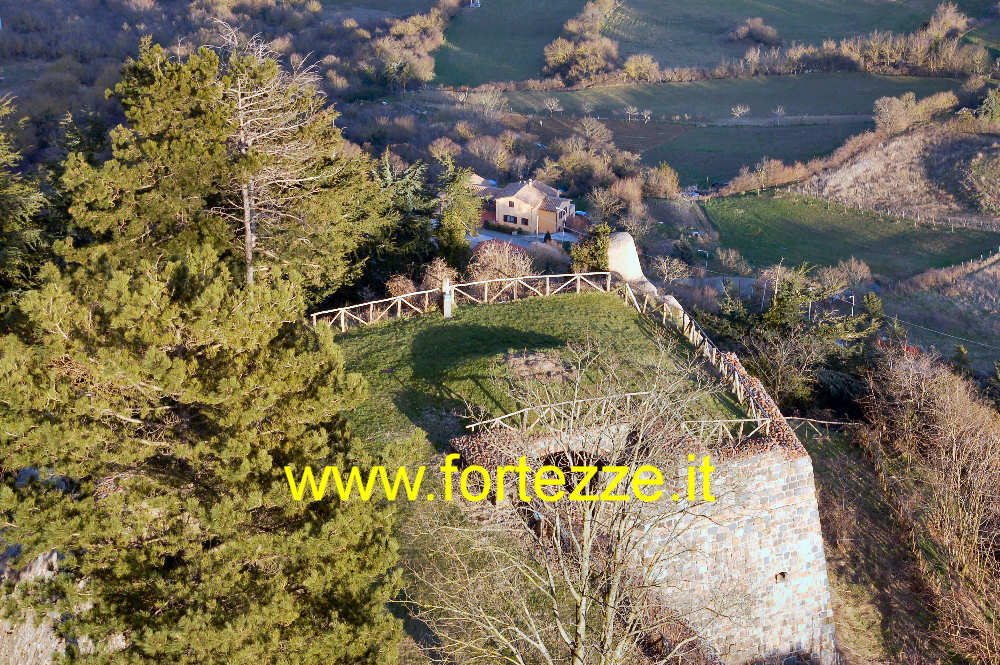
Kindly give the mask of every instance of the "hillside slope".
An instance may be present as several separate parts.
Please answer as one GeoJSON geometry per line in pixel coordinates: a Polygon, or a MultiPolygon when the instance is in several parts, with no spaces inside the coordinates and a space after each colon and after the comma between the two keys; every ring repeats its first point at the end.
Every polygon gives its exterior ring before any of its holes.
{"type": "Polygon", "coordinates": [[[1000,155],[1000,134],[964,132],[957,123],[937,123],[888,139],[854,156],[841,166],[818,174],[805,183],[801,190],[819,197],[865,208],[894,212],[900,216],[913,217],[956,218],[995,221],[994,217],[981,213],[963,183],[969,162],[980,155],[1000,155]]]}

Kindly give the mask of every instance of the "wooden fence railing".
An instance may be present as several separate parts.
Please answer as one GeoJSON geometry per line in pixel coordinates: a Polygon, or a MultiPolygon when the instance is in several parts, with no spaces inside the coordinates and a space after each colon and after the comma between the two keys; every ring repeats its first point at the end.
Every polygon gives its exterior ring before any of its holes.
{"type": "Polygon", "coordinates": [[[752,419],[762,423],[764,433],[770,433],[770,429],[772,417],[764,407],[759,390],[748,382],[743,375],[723,352],[715,345],[697,322],[679,305],[672,307],[667,303],[643,294],[641,299],[637,297],[629,284],[625,282],[622,291],[626,302],[633,305],[641,314],[654,315],[665,325],[670,321],[695,349],[719,374],[727,383],[738,400],[747,410],[752,419]]]}
{"type": "MultiPolygon", "coordinates": [[[[563,429],[570,424],[576,427],[587,426],[608,414],[609,407],[613,404],[628,411],[634,401],[656,395],[654,391],[642,391],[532,406],[497,417],[468,424],[466,428],[473,431],[493,427],[502,427],[509,430],[523,433],[534,429],[543,422],[550,428],[563,429]]],[[[685,434],[701,441],[710,440],[717,443],[738,441],[764,431],[766,423],[754,418],[739,419],[717,419],[681,421],[680,426],[685,434]]]]}
{"type": "MultiPolygon", "coordinates": [[[[476,281],[450,285],[446,280],[441,287],[360,304],[316,312],[311,315],[314,326],[321,320],[337,326],[343,333],[353,326],[364,326],[411,315],[426,314],[438,308],[443,301],[446,316],[452,304],[470,303],[479,304],[510,302],[524,298],[590,291],[615,292],[640,313],[656,319],[663,325],[671,324],[693,345],[695,349],[721,376],[750,417],[746,422],[757,423],[752,432],[771,432],[772,416],[765,408],[759,392],[715,345],[695,320],[672,299],[664,299],[644,293],[638,296],[629,283],[608,272],[593,272],[552,275],[539,275],[476,281]]],[[[722,430],[731,431],[726,422],[738,423],[742,421],[700,421],[721,424],[721,428],[714,426],[722,437],[722,430]]],[[[500,417],[497,424],[504,425],[508,417],[516,417],[522,411],[500,417]]],[[[494,421],[484,421],[475,425],[483,426],[494,421]]],[[[740,424],[741,434],[745,428],[740,424]]]]}
{"type": "Polygon", "coordinates": [[[611,272],[592,272],[554,275],[542,275],[495,279],[453,284],[442,283],[442,287],[344,307],[316,312],[311,315],[314,326],[320,319],[336,326],[343,332],[353,326],[365,326],[414,314],[425,314],[438,308],[446,291],[451,295],[454,304],[469,303],[480,304],[510,302],[528,297],[547,296],[563,293],[591,291],[611,292],[613,279],[611,272]]]}

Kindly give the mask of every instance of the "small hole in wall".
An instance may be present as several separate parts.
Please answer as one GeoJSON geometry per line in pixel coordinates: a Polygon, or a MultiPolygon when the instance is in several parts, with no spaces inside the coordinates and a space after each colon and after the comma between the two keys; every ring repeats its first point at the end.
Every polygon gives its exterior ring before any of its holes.
{"type": "Polygon", "coordinates": [[[787,579],[787,572],[779,572],[779,573],[775,575],[775,579],[776,583],[782,583],[786,581],[787,579]]]}

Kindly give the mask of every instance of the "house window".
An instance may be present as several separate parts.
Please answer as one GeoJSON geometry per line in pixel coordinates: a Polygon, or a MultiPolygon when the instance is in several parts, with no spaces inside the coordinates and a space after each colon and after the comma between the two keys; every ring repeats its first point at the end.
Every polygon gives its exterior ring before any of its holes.
{"type": "Polygon", "coordinates": [[[521,218],[521,224],[525,226],[528,226],[529,222],[528,218],[521,218]]]}
{"type": "Polygon", "coordinates": [[[503,221],[507,223],[509,223],[516,224],[518,220],[516,216],[508,215],[504,215],[503,217],[503,221]]]}
{"type": "Polygon", "coordinates": [[[508,201],[508,207],[514,207],[514,202],[512,201],[508,201]]]}

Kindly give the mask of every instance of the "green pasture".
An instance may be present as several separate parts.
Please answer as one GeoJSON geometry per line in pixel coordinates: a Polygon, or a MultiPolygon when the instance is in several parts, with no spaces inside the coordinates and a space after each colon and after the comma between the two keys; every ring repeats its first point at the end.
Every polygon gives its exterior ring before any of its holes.
{"type": "Polygon", "coordinates": [[[449,25],[445,34],[446,44],[437,51],[435,64],[436,82],[448,85],[477,85],[492,81],[520,80],[539,77],[544,64],[543,47],[561,34],[563,24],[581,10],[586,0],[481,0],[481,8],[463,8],[449,25]]]}
{"type": "Polygon", "coordinates": [[[702,206],[718,231],[720,246],[737,248],[751,264],[760,267],[783,261],[792,265],[807,262],[814,265],[830,265],[852,256],[867,262],[874,273],[893,279],[908,277],[930,268],[943,267],[964,261],[1000,246],[1000,234],[975,230],[957,229],[953,232],[944,228],[891,221],[873,213],[850,211],[817,199],[791,195],[765,193],[707,200],[702,206]]]}
{"type": "MultiPolygon", "coordinates": [[[[867,0],[846,2],[842,0],[720,0],[696,3],[671,0],[624,0],[606,23],[603,34],[618,41],[622,57],[635,53],[649,53],[664,66],[715,66],[724,58],[741,58],[751,44],[747,42],[728,42],[726,35],[733,26],[748,17],[761,17],[767,25],[776,28],[784,44],[797,43],[819,44],[826,39],[838,39],[879,30],[909,32],[918,28],[930,18],[940,0],[867,0]]],[[[956,4],[968,15],[975,18],[983,17],[994,3],[987,0],[958,0],[956,4]]]]}
{"type": "MultiPolygon", "coordinates": [[[[651,362],[658,353],[656,339],[662,329],[641,317],[614,294],[584,293],[526,299],[514,303],[461,306],[449,321],[436,313],[354,330],[340,336],[349,370],[361,373],[369,384],[369,399],[350,416],[360,434],[377,449],[384,449],[379,439],[402,440],[419,430],[425,431],[431,441],[441,446],[463,430],[467,402],[496,417],[521,408],[509,401],[498,381],[504,377],[503,357],[508,351],[563,351],[568,343],[600,342],[608,351],[627,356],[640,367],[651,362]]],[[[736,417],[741,411],[726,399],[706,406],[706,411],[736,417]]],[[[680,346],[675,352],[686,354],[686,347],[680,346]]]]}
{"type": "Polygon", "coordinates": [[[743,165],[752,166],[765,157],[779,159],[787,163],[806,161],[832,152],[848,138],[873,127],[872,123],[851,123],[792,125],[774,127],[692,127],[678,136],[661,143],[651,142],[640,154],[643,162],[652,165],[665,161],[678,171],[682,184],[710,184],[716,182],[726,182],[738,174],[743,165]]]}
{"type": "Polygon", "coordinates": [[[891,77],[857,73],[833,73],[792,76],[779,76],[713,80],[683,83],[606,86],[566,91],[513,91],[506,94],[511,108],[516,112],[547,115],[543,101],[551,96],[559,100],[565,115],[583,115],[585,103],[590,103],[598,116],[624,117],[624,108],[631,105],[640,110],[649,109],[657,120],[725,121],[731,119],[732,106],[745,105],[750,109],[743,119],[773,120],[776,106],[782,106],[786,115],[840,115],[871,114],[875,99],[885,96],[896,96],[912,90],[919,97],[960,87],[962,82],[956,79],[916,77],[891,77]]]}

